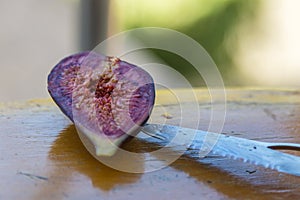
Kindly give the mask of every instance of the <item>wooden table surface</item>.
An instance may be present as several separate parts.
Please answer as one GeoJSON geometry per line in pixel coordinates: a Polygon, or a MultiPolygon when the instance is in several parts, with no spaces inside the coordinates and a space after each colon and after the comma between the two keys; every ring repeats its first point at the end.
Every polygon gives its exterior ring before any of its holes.
{"type": "MultiPolygon", "coordinates": [[[[170,165],[156,171],[145,173],[127,173],[118,171],[102,164],[90,155],[81,142],[74,126],[60,111],[50,99],[13,103],[0,103],[0,199],[122,199],[265,199],[300,199],[300,177],[285,174],[239,161],[210,155],[203,159],[189,158],[189,152],[170,165]]],[[[227,110],[223,133],[229,135],[262,141],[285,142],[295,142],[300,143],[300,92],[296,90],[249,89],[227,89],[227,110]]],[[[157,92],[156,105],[151,117],[151,122],[163,122],[175,124],[181,119],[180,110],[172,93],[162,90],[157,92]]],[[[207,129],[211,113],[210,97],[205,89],[198,89],[197,94],[197,99],[201,115],[199,129],[207,129]]],[[[143,153],[147,148],[152,149],[151,144],[143,142],[138,139],[134,139],[122,145],[125,149],[143,153]]],[[[181,100],[180,108],[192,112],[196,111],[193,107],[187,90],[176,90],[186,99],[181,100]]],[[[144,160],[141,167],[146,166],[149,161],[155,159],[148,153],[144,153],[144,160]]],[[[222,102],[214,101],[215,108],[222,107],[222,102]]],[[[191,118],[188,123],[192,124],[197,119],[191,118]]]]}

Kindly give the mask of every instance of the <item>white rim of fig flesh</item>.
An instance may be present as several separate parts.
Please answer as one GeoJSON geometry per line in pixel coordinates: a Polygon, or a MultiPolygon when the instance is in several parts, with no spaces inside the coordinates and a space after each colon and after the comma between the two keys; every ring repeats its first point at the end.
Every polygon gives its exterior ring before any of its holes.
{"type": "Polygon", "coordinates": [[[125,134],[117,138],[109,138],[105,136],[101,136],[101,137],[98,136],[94,133],[87,129],[83,126],[79,124],[76,124],[76,127],[81,140],[82,140],[85,146],[91,154],[95,155],[96,156],[113,156],[116,152],[123,141],[125,141],[128,137],[133,136],[140,132],[142,128],[143,127],[138,127],[134,129],[133,128],[132,134],[125,134]],[[90,141],[86,141],[87,138],[90,141]],[[90,144],[91,142],[92,146],[90,144]]]}

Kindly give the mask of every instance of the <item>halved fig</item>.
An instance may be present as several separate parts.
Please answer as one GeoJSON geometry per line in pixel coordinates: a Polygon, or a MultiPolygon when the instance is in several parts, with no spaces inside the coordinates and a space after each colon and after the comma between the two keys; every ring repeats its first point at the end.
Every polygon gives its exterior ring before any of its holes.
{"type": "Polygon", "coordinates": [[[110,156],[114,154],[118,147],[126,138],[139,132],[141,127],[148,119],[154,105],[155,93],[153,79],[147,72],[140,68],[114,57],[107,57],[94,52],[83,52],[66,57],[53,68],[48,77],[48,90],[51,96],[62,111],[68,118],[74,122],[78,130],[84,134],[93,143],[97,156],[110,156]]]}

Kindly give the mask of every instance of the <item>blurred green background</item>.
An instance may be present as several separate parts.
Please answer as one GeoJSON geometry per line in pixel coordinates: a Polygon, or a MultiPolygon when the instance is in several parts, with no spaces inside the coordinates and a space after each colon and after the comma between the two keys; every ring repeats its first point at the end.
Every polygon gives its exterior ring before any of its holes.
{"type": "MultiPolygon", "coordinates": [[[[65,56],[84,50],[91,50],[100,42],[108,37],[126,30],[141,27],[160,27],[173,29],[188,35],[204,47],[213,59],[222,75],[226,87],[238,87],[242,86],[253,87],[294,87],[299,88],[300,62],[300,22],[300,2],[296,0],[150,0],[47,0],[43,1],[35,0],[0,0],[0,51],[1,55],[0,64],[0,101],[8,101],[44,97],[48,97],[46,80],[49,72],[54,65],[65,56]]],[[[194,86],[206,86],[196,73],[191,65],[182,58],[172,53],[160,50],[153,50],[149,53],[181,73],[191,81],[194,86]]],[[[143,38],[139,38],[140,42],[144,42],[143,38]]]]}
{"type": "MultiPolygon", "coordinates": [[[[115,4],[118,12],[117,16],[120,30],[128,30],[141,27],[164,27],[173,29],[185,34],[200,43],[213,59],[222,75],[224,81],[227,86],[235,86],[248,85],[244,81],[237,65],[234,60],[238,42],[236,32],[242,23],[252,27],[260,10],[260,0],[189,0],[185,1],[171,0],[166,0],[162,1],[156,0],[152,1],[142,0],[139,1],[129,0],[124,1],[116,1],[115,4]]],[[[172,53],[160,50],[153,50],[154,53],[167,64],[174,68],[182,74],[196,86],[205,86],[205,84],[191,65],[184,59],[172,53]]],[[[139,38],[142,43],[144,38],[139,38]]]]}

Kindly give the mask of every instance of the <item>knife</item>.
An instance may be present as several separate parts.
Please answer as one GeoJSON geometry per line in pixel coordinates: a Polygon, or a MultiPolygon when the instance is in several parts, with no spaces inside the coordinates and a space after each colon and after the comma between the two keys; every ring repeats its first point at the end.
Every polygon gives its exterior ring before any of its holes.
{"type": "Polygon", "coordinates": [[[295,150],[300,151],[300,144],[292,143],[274,143],[257,141],[231,136],[182,127],[170,125],[156,124],[146,124],[141,131],[150,136],[154,139],[158,139],[161,144],[165,144],[167,146],[176,146],[183,151],[189,150],[198,151],[199,157],[203,157],[211,151],[214,154],[235,159],[240,159],[246,162],[268,168],[274,169],[280,172],[300,176],[300,157],[278,151],[279,149],[286,150],[295,150]]]}

